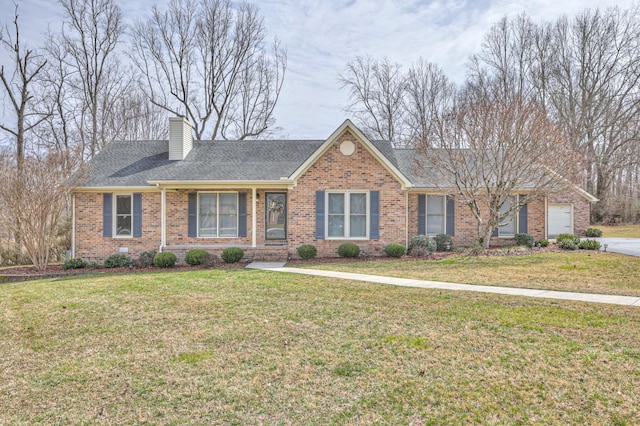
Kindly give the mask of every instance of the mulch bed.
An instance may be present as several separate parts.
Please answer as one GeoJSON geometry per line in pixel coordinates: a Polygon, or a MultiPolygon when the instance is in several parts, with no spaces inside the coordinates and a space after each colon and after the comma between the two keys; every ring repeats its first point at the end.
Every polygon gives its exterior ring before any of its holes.
{"type": "MultiPolygon", "coordinates": [[[[0,283],[7,282],[16,282],[44,278],[51,278],[96,273],[121,273],[178,272],[190,271],[202,269],[211,269],[211,267],[199,266],[180,265],[170,268],[149,267],[145,268],[138,267],[128,268],[101,268],[73,269],[65,270],[59,265],[51,265],[45,270],[38,271],[33,266],[29,266],[0,269],[0,283]]],[[[286,265],[305,265],[339,263],[348,263],[382,261],[392,259],[385,256],[377,257],[367,256],[356,258],[320,258],[309,260],[293,259],[288,261],[286,265]]],[[[526,255],[549,252],[557,252],[562,250],[553,245],[548,247],[527,249],[510,247],[498,248],[493,248],[486,250],[484,255],[491,256],[503,256],[526,255]]],[[[426,257],[406,256],[393,260],[410,262],[415,261],[437,261],[456,256],[465,256],[469,254],[462,252],[435,252],[426,257]]],[[[215,265],[213,269],[243,269],[248,263],[242,262],[231,264],[221,262],[215,265]]]]}

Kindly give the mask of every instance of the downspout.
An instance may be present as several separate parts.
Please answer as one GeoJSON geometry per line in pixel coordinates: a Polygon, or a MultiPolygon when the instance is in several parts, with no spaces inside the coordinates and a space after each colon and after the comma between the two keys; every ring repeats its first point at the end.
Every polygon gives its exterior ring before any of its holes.
{"type": "Polygon", "coordinates": [[[409,193],[407,189],[405,192],[405,245],[408,250],[409,244],[409,193]]]}
{"type": "Polygon", "coordinates": [[[544,238],[548,240],[548,198],[546,195],[544,198],[544,222],[545,226],[544,233],[544,238]]]}
{"type": "Polygon", "coordinates": [[[166,243],[166,188],[163,187],[161,194],[161,240],[159,250],[159,252],[163,252],[163,248],[165,247],[166,243]]]}
{"type": "Polygon", "coordinates": [[[76,253],[76,205],[75,207],[76,201],[76,195],[74,192],[72,195],[72,237],[71,258],[74,259],[77,257],[75,255],[76,253]]]}
{"type": "Polygon", "coordinates": [[[256,234],[257,234],[256,230],[257,226],[257,216],[256,212],[257,204],[256,195],[257,197],[257,192],[255,187],[253,187],[252,190],[252,248],[258,247],[257,246],[257,238],[256,234]]]}

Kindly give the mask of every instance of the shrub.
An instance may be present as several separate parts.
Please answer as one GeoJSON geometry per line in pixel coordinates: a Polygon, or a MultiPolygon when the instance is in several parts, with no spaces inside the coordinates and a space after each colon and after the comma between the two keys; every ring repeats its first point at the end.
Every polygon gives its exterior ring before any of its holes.
{"type": "Polygon", "coordinates": [[[132,265],[132,260],[130,257],[123,254],[113,254],[106,259],[104,263],[104,268],[117,268],[128,267],[132,265]]]}
{"type": "Polygon", "coordinates": [[[229,263],[237,263],[242,259],[244,255],[244,251],[240,248],[234,247],[230,247],[232,248],[227,248],[223,250],[221,256],[224,262],[229,263]]]}
{"type": "Polygon", "coordinates": [[[574,242],[576,246],[578,245],[580,241],[579,237],[577,237],[571,234],[569,234],[563,233],[565,234],[561,234],[556,237],[556,241],[558,244],[563,241],[569,241],[574,242]]]}
{"type": "Polygon", "coordinates": [[[480,241],[475,241],[472,245],[467,251],[469,255],[478,256],[482,254],[484,254],[485,250],[480,241]]]}
{"type": "Polygon", "coordinates": [[[407,251],[406,247],[404,245],[397,243],[392,243],[385,246],[384,251],[386,255],[390,257],[399,258],[405,255],[406,255],[407,251]]]}
{"type": "Polygon", "coordinates": [[[162,252],[158,253],[154,256],[153,263],[156,267],[165,268],[176,266],[175,265],[177,261],[177,258],[175,254],[171,252],[162,252]]]}
{"type": "Polygon", "coordinates": [[[62,266],[63,271],[64,270],[73,269],[80,269],[87,268],[90,266],[88,262],[85,261],[80,258],[75,258],[77,259],[70,259],[66,260],[62,266]]]}
{"type": "Polygon", "coordinates": [[[602,234],[602,230],[595,228],[590,227],[584,230],[584,235],[587,237],[594,238],[601,237],[603,233],[602,234]]]}
{"type": "Polygon", "coordinates": [[[147,268],[153,265],[153,261],[156,254],[156,250],[151,250],[149,251],[145,251],[140,253],[137,263],[137,266],[144,268],[147,268]]]}
{"type": "Polygon", "coordinates": [[[517,233],[514,238],[517,245],[529,247],[530,248],[534,246],[535,241],[534,237],[526,233],[517,233]]]}
{"type": "Polygon", "coordinates": [[[599,250],[601,246],[601,245],[598,241],[591,239],[587,239],[579,242],[578,247],[579,249],[590,250],[599,250]]]}
{"type": "Polygon", "coordinates": [[[549,241],[546,239],[543,239],[536,241],[535,244],[536,247],[548,247],[549,245],[549,241]]]}
{"type": "Polygon", "coordinates": [[[438,234],[433,238],[436,243],[436,250],[439,251],[451,251],[452,247],[452,241],[451,236],[444,234],[438,234]]]}
{"type": "Polygon", "coordinates": [[[436,241],[431,237],[424,235],[419,235],[411,238],[409,245],[409,249],[412,255],[417,256],[426,256],[436,251],[437,247],[436,241]]]}
{"type": "Polygon", "coordinates": [[[221,259],[216,255],[210,254],[212,253],[207,253],[207,255],[203,257],[201,265],[206,268],[212,268],[217,266],[221,263],[222,263],[221,259]]]}
{"type": "Polygon", "coordinates": [[[351,258],[356,258],[358,257],[360,253],[360,248],[354,243],[349,243],[351,242],[347,243],[344,243],[339,246],[338,250],[338,254],[340,257],[351,258]]]}
{"type": "Polygon", "coordinates": [[[315,246],[308,244],[300,246],[297,250],[298,255],[302,258],[302,259],[307,260],[315,258],[317,254],[317,250],[315,246]]]}
{"type": "Polygon", "coordinates": [[[578,247],[578,243],[571,239],[564,239],[559,242],[558,243],[558,247],[562,249],[569,250],[576,250],[578,247]]]}
{"type": "Polygon", "coordinates": [[[185,262],[192,266],[201,265],[205,258],[210,254],[206,250],[202,249],[194,249],[187,252],[185,256],[185,262]]]}

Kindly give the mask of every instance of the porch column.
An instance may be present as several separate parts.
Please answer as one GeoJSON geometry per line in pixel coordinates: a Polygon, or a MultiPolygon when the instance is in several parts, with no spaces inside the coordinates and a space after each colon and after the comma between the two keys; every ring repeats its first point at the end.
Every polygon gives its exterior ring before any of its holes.
{"type": "Polygon", "coordinates": [[[257,194],[256,187],[252,188],[252,247],[256,247],[257,238],[256,233],[257,235],[257,215],[256,211],[257,207],[257,202],[256,198],[257,194]]]}

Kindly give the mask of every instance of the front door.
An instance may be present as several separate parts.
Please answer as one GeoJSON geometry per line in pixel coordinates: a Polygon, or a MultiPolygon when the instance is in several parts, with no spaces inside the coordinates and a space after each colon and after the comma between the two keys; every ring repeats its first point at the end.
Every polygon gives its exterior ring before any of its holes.
{"type": "Polygon", "coordinates": [[[266,240],[286,240],[287,236],[287,218],[286,193],[265,193],[265,212],[266,216],[265,221],[265,236],[266,240]]]}

